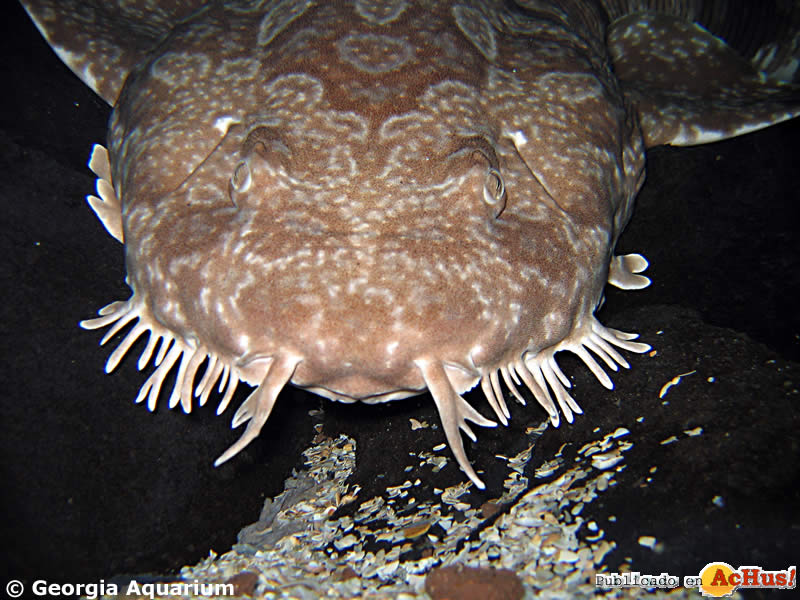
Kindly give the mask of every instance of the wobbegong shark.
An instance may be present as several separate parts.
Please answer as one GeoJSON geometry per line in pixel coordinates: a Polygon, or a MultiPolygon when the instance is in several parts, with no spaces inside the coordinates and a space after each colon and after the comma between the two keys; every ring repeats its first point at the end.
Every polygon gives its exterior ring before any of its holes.
{"type": "Polygon", "coordinates": [[[166,404],[187,411],[219,394],[218,415],[227,408],[240,381],[256,387],[233,416],[232,426],[247,428],[215,464],[229,460],[257,437],[284,386],[291,384],[336,401],[378,403],[431,392],[450,448],[462,470],[479,489],[485,487],[466,455],[461,433],[477,440],[470,424],[486,427],[509,423],[508,399],[536,398],[554,427],[582,412],[555,357],[562,351],[573,352],[609,390],[609,371],[629,366],[621,351],[640,353],[651,349],[635,335],[603,326],[595,316],[607,283],[626,290],[645,288],[647,260],[639,254],[615,255],[615,244],[629,220],[645,175],[645,151],[657,145],[700,145],[757,130],[800,115],[800,9],[794,2],[758,3],[732,15],[725,2],[589,1],[240,0],[108,1],[21,0],[25,9],[59,57],[112,108],[107,144],[94,146],[88,166],[97,176],[96,191],[87,200],[108,233],[123,244],[130,298],[109,304],[80,326],[107,330],[101,343],[119,339],[105,366],[111,373],[138,340],[148,334],[137,367],[155,366],[135,398],[155,410],[167,375],[176,374],[166,404]],[[497,421],[487,418],[461,396],[479,385],[497,421]],[[774,17],[772,30],[737,27],[761,11],[774,17]]]}

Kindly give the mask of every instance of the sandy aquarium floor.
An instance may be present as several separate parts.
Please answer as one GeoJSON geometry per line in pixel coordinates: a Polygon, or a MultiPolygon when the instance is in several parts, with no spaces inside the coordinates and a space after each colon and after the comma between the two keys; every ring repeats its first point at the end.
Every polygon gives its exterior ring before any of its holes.
{"type": "MultiPolygon", "coordinates": [[[[526,430],[528,447],[514,456],[497,456],[498,465],[506,474],[501,495],[476,506],[470,502],[470,481],[443,489],[421,484],[421,470],[436,473],[450,460],[443,443],[407,457],[406,477],[390,482],[380,494],[367,498],[359,486],[348,483],[356,462],[356,440],[345,435],[332,438],[320,433],[304,453],[305,465],[285,482],[285,491],[275,498],[267,500],[258,521],[243,528],[233,549],[219,556],[213,552],[199,564],[182,567],[179,578],[163,578],[131,589],[143,592],[171,591],[163,597],[225,598],[225,592],[252,597],[305,599],[330,598],[443,599],[639,597],[642,589],[597,587],[596,574],[605,570],[609,552],[617,546],[604,530],[605,524],[583,516],[584,508],[617,484],[616,474],[626,469],[625,456],[634,446],[628,429],[621,427],[577,448],[562,447],[551,459],[531,471],[532,448],[548,426],[546,422],[526,430]]],[[[698,592],[679,588],[649,589],[651,597],[696,597],[698,592]]],[[[660,540],[643,534],[637,543],[658,553],[660,540]]],[[[681,438],[702,435],[702,428],[681,432],[681,438]]],[[[431,427],[428,423],[410,419],[410,429],[431,427]]],[[[616,570],[631,571],[633,565],[624,561],[616,570]]],[[[119,580],[119,588],[126,591],[131,583],[119,580]]]]}

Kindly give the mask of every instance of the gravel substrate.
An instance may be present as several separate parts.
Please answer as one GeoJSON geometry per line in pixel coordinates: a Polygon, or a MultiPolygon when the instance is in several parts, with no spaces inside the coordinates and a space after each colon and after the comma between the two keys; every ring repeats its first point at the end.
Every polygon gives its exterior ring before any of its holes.
{"type": "MultiPolygon", "coordinates": [[[[624,454],[634,448],[627,429],[621,427],[581,447],[568,458],[560,452],[535,470],[533,483],[524,475],[535,441],[547,427],[547,422],[528,430],[529,447],[514,457],[505,457],[508,472],[502,495],[475,508],[469,501],[471,482],[467,481],[447,489],[430,488],[435,500],[429,500],[420,479],[393,482],[381,496],[361,497],[359,486],[347,484],[356,462],[356,440],[344,435],[333,438],[320,434],[305,452],[305,469],[293,472],[280,496],[266,500],[259,521],[243,528],[234,547],[223,555],[210,554],[203,562],[182,568],[179,579],[202,592],[204,584],[231,583],[237,595],[263,598],[338,599],[360,598],[410,600],[414,598],[476,600],[517,600],[528,598],[636,597],[642,593],[637,589],[601,589],[595,586],[595,573],[607,570],[603,560],[616,543],[606,537],[602,524],[582,518],[582,508],[615,484],[615,474],[625,469],[624,454]]],[[[405,471],[424,467],[437,472],[450,458],[444,445],[420,452],[405,471]]],[[[698,592],[677,588],[669,597],[696,597],[698,592]]],[[[170,598],[223,598],[192,593],[170,598]]],[[[655,546],[658,540],[644,538],[640,543],[655,546]]]]}

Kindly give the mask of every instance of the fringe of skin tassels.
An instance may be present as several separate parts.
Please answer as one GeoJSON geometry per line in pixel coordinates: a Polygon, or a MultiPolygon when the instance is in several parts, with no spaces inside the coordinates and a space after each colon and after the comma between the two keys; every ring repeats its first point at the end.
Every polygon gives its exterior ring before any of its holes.
{"type": "Polygon", "coordinates": [[[141,387],[135,402],[140,403],[147,399],[147,406],[150,411],[155,410],[163,382],[176,363],[180,359],[176,381],[167,405],[171,409],[180,404],[185,413],[190,413],[192,406],[192,386],[199,367],[208,358],[206,369],[200,381],[194,389],[194,397],[198,397],[200,406],[204,406],[216,382],[219,381],[218,393],[225,392],[217,410],[218,415],[225,411],[238,385],[239,379],[235,368],[221,360],[201,346],[192,347],[172,334],[170,330],[159,325],[154,319],[146,318],[143,314],[141,305],[132,300],[114,302],[98,311],[99,317],[83,321],[79,324],[83,329],[93,330],[112,325],[99,344],[104,345],[115,335],[132,321],[136,322],[108,358],[105,367],[105,373],[111,373],[134,344],[145,333],[149,333],[149,339],[137,362],[137,369],[142,370],[150,363],[157,345],[158,349],[153,362],[156,369],[141,387]]]}
{"type": "MultiPolygon", "coordinates": [[[[510,417],[500,384],[500,376],[515,398],[524,405],[525,401],[519,390],[522,385],[528,388],[542,407],[546,410],[554,427],[559,426],[560,418],[552,395],[569,423],[573,422],[573,413],[581,414],[582,410],[568,392],[571,384],[556,362],[555,354],[561,351],[569,351],[579,356],[605,388],[612,389],[613,383],[603,368],[588,351],[595,353],[610,369],[617,371],[619,366],[629,369],[629,364],[613,346],[639,353],[649,351],[650,345],[632,341],[639,335],[604,327],[592,316],[589,331],[577,336],[574,334],[560,343],[535,355],[526,352],[520,359],[483,374],[480,381],[483,392],[499,421],[506,426],[510,417]]],[[[493,427],[496,423],[484,417],[455,392],[441,364],[435,361],[416,361],[437,406],[448,443],[461,468],[478,488],[484,489],[485,485],[477,475],[467,459],[459,429],[475,442],[476,437],[466,421],[482,426],[493,427]]]]}
{"type": "MultiPolygon", "coordinates": [[[[241,379],[237,367],[200,345],[191,345],[151,319],[143,304],[134,297],[127,301],[112,303],[100,310],[98,317],[81,322],[83,329],[96,329],[111,326],[100,342],[102,346],[133,321],[135,322],[107,360],[105,371],[111,373],[137,340],[146,332],[150,337],[136,365],[142,371],[152,360],[156,368],[142,386],[136,398],[137,404],[147,399],[148,410],[155,410],[164,380],[177,363],[178,372],[168,403],[170,409],[180,404],[185,413],[191,411],[193,397],[199,399],[199,406],[205,405],[214,386],[219,382],[218,391],[223,396],[217,409],[218,416],[225,411],[241,379]],[[205,362],[205,370],[197,385],[193,387],[198,371],[205,362]]],[[[580,407],[568,392],[571,383],[558,366],[554,355],[561,351],[569,351],[579,356],[603,386],[612,389],[614,384],[593,354],[615,372],[619,366],[629,369],[629,364],[615,348],[640,353],[651,349],[647,344],[631,341],[639,336],[604,327],[592,316],[585,331],[578,331],[560,343],[536,354],[525,352],[520,359],[482,373],[479,382],[487,400],[501,424],[507,425],[510,415],[500,383],[501,378],[512,394],[522,404],[526,403],[518,388],[526,386],[547,413],[553,426],[560,424],[559,408],[568,422],[573,422],[573,415],[583,413],[580,407]]],[[[420,359],[415,361],[436,404],[447,440],[460,467],[479,489],[484,489],[484,484],[469,463],[459,429],[476,442],[476,436],[466,421],[485,427],[497,426],[495,422],[484,417],[457,393],[440,360],[420,359]]],[[[231,424],[235,428],[249,420],[247,428],[239,440],[217,459],[216,466],[231,458],[257,436],[270,413],[280,390],[289,382],[301,358],[288,355],[270,359],[264,379],[237,411],[231,424]]]]}

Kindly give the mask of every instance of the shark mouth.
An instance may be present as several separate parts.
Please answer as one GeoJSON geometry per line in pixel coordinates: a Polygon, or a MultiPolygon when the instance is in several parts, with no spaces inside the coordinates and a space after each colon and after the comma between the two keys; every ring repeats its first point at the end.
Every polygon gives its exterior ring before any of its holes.
{"type": "MultiPolygon", "coordinates": [[[[147,331],[149,338],[136,366],[141,370],[152,361],[156,368],[141,387],[136,398],[137,404],[147,400],[148,410],[155,410],[165,378],[177,366],[177,375],[168,402],[169,409],[180,405],[186,413],[190,413],[194,397],[203,407],[216,384],[222,397],[217,409],[217,415],[225,411],[240,381],[251,381],[245,370],[252,364],[221,356],[200,344],[176,335],[155,320],[145,305],[134,296],[127,301],[115,302],[101,309],[98,317],[80,322],[81,327],[92,330],[110,326],[101,341],[102,346],[131,323],[135,321],[107,360],[105,371],[111,373],[138,339],[147,331]],[[195,384],[199,369],[206,364],[199,382],[195,384]]],[[[488,402],[499,421],[506,426],[510,415],[500,382],[501,378],[518,402],[526,404],[519,387],[527,387],[547,413],[553,427],[560,424],[559,408],[568,422],[573,422],[573,414],[584,412],[568,392],[571,384],[556,362],[555,353],[569,351],[578,355],[605,388],[612,389],[614,384],[596,357],[613,371],[630,365],[614,347],[637,353],[647,352],[651,346],[633,341],[638,335],[604,327],[592,316],[585,325],[557,344],[535,354],[524,350],[518,359],[483,371],[476,377],[488,402]]],[[[479,489],[486,488],[468,460],[460,433],[461,430],[473,441],[478,440],[467,421],[483,427],[494,427],[497,423],[483,416],[461,396],[463,381],[454,381],[442,361],[432,358],[421,358],[414,361],[435,402],[448,443],[460,467],[479,489]]],[[[264,375],[257,387],[237,410],[232,421],[232,428],[248,423],[243,435],[214,462],[218,466],[230,459],[257,437],[270,414],[280,391],[290,382],[302,357],[287,352],[257,359],[264,375]]]]}

